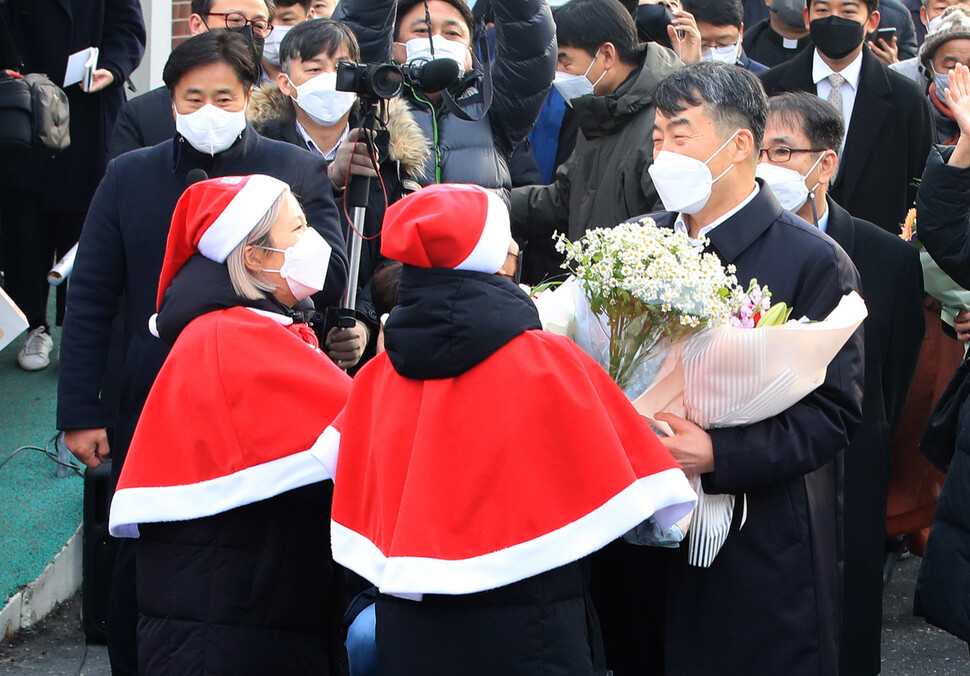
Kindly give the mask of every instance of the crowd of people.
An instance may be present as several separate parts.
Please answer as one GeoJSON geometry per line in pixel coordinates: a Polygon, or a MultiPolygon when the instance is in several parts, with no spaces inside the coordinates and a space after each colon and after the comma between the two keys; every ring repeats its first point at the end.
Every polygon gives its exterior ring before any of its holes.
{"type": "Polygon", "coordinates": [[[923,557],[914,611],[970,644],[969,372],[970,308],[970,2],[958,0],[476,0],[192,0],[188,38],[170,52],[159,88],[126,99],[124,86],[145,50],[145,28],[138,0],[2,0],[0,4],[0,67],[62,81],[69,55],[94,45],[101,53],[90,85],[69,85],[71,146],[59,155],[0,162],[0,265],[4,288],[29,319],[29,334],[15,360],[28,372],[47,368],[53,351],[46,272],[77,242],[76,263],[56,306],[60,340],[57,424],[70,451],[89,468],[110,460],[115,482],[110,531],[120,539],[108,614],[109,653],[114,674],[780,674],[871,676],[879,673],[883,585],[905,548],[923,557]],[[705,429],[668,411],[655,416],[673,432],[665,436],[640,415],[607,373],[567,339],[543,330],[527,287],[566,277],[555,235],[573,239],[644,216],[705,246],[743,280],[756,279],[802,318],[823,319],[853,290],[865,299],[869,316],[835,356],[816,390],[778,415],[750,425],[705,429]],[[698,475],[705,494],[739,495],[727,539],[710,567],[693,566],[684,547],[649,546],[631,535],[642,523],[667,530],[696,505],[687,475],[698,475]]]}

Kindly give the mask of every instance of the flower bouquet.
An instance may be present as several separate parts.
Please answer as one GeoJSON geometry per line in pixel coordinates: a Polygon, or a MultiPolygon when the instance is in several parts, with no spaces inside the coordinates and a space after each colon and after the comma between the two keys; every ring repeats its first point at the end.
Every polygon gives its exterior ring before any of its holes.
{"type": "MultiPolygon", "coordinates": [[[[732,290],[737,284],[732,270],[724,268],[714,254],[706,253],[685,234],[656,226],[652,219],[646,218],[639,221],[623,223],[612,229],[601,228],[590,230],[580,241],[572,242],[560,234],[555,245],[575,274],[555,293],[573,315],[571,337],[605,369],[632,401],[647,389],[671,346],[707,326],[726,323],[732,311],[732,290]]],[[[539,303],[541,317],[544,304],[539,303]]]]}
{"type": "MultiPolygon", "coordinates": [[[[692,241],[684,234],[658,227],[649,218],[608,230],[593,230],[575,244],[560,237],[557,244],[575,275],[554,292],[542,294],[536,302],[543,325],[567,335],[609,371],[642,415],[651,418],[663,410],[678,414],[705,428],[747,425],[779,414],[822,384],[828,365],[867,314],[859,294],[850,294],[823,322],[787,321],[790,310],[782,303],[771,305],[770,291],[751,280],[746,291],[738,285],[732,267],[725,268],[714,254],[703,253],[704,240],[692,241]]],[[[733,515],[735,495],[704,495],[699,477],[692,478],[699,501],[690,519],[680,523],[689,533],[689,561],[696,566],[709,566],[725,541],[733,515]]]]}

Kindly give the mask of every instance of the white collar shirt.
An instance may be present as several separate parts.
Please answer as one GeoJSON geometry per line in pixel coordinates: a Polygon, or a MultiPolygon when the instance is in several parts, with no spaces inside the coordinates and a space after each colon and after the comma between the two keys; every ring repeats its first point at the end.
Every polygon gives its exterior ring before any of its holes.
{"type": "Polygon", "coordinates": [[[304,140],[309,151],[322,157],[329,162],[334,160],[338,149],[341,143],[348,137],[350,129],[349,124],[347,124],[341,136],[331,150],[326,153],[322,152],[298,120],[294,120],[298,132],[304,140]]]}
{"type": "MultiPolygon", "coordinates": [[[[842,113],[846,128],[846,134],[843,139],[839,154],[840,159],[845,146],[845,139],[851,131],[849,125],[851,121],[855,98],[857,94],[860,80],[864,48],[855,59],[839,73],[845,80],[841,87],[842,95],[842,113]]],[[[816,47],[813,56],[812,79],[816,86],[816,93],[819,98],[827,100],[832,90],[832,86],[828,79],[829,75],[835,73],[821,57],[816,47]]]]}
{"type": "MultiPolygon", "coordinates": [[[[755,182],[755,187],[749,195],[736,206],[701,229],[698,233],[697,239],[705,236],[719,225],[729,219],[753,200],[760,190],[760,186],[755,182]]],[[[684,233],[689,235],[689,230],[683,213],[678,213],[674,226],[675,232],[684,233]]]]}

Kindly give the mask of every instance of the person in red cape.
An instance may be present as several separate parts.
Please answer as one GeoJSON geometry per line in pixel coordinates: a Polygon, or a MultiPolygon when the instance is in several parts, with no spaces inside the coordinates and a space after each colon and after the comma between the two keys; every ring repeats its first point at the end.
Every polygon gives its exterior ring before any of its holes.
{"type": "Polygon", "coordinates": [[[140,674],[328,674],[339,615],[327,535],[337,436],[331,424],[346,402],[351,380],[323,354],[305,318],[313,314],[308,296],[323,287],[332,248],[312,229],[286,183],[265,175],[207,179],[190,186],[179,200],[174,213],[159,285],[159,309],[152,332],[173,346],[144,406],[111,506],[109,528],[116,537],[137,537],[138,668],[140,674]]]}
{"type": "Polygon", "coordinates": [[[586,556],[650,518],[666,529],[693,508],[695,497],[681,469],[605,371],[567,339],[542,331],[533,302],[513,281],[519,249],[511,237],[508,209],[499,197],[478,186],[443,184],[422,189],[389,207],[382,232],[382,254],[403,264],[397,302],[385,324],[385,350],[358,372],[342,416],[331,529],[333,559],[376,585],[376,651],[381,674],[606,674],[594,610],[588,597],[586,556]]]}

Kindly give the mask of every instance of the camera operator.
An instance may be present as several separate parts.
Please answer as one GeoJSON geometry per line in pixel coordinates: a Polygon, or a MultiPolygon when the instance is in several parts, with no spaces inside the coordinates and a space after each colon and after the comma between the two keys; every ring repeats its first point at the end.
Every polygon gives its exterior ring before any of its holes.
{"type": "MultiPolygon", "coordinates": [[[[465,0],[341,0],[333,16],[351,25],[360,43],[363,62],[372,63],[394,59],[397,63],[419,65],[433,57],[457,62],[460,76],[449,85],[411,79],[401,93],[432,148],[419,181],[422,186],[434,183],[472,183],[488,188],[511,189],[508,161],[513,148],[532,128],[551,85],[556,65],[555,30],[546,0],[495,0],[494,5],[497,55],[491,67],[491,78],[482,76],[480,64],[474,63],[471,50],[475,22],[465,0]],[[447,101],[446,91],[454,101],[447,101]]],[[[347,165],[337,158],[335,172],[347,165]]]]}
{"type": "MultiPolygon", "coordinates": [[[[319,19],[294,26],[280,45],[281,73],[273,83],[264,85],[254,91],[250,117],[255,129],[264,136],[294,144],[327,160],[345,236],[350,232],[349,214],[353,208],[341,204],[349,173],[377,177],[373,160],[361,135],[362,110],[354,93],[335,90],[338,63],[360,61],[360,52],[355,36],[346,24],[328,19],[319,19]]],[[[387,204],[391,204],[408,192],[405,183],[410,182],[412,190],[420,186],[416,180],[430,154],[428,143],[403,100],[396,98],[388,101],[386,131],[376,134],[381,178],[371,181],[363,233],[368,239],[364,241],[358,283],[364,289],[357,297],[356,308],[359,320],[353,328],[332,328],[325,335],[327,353],[344,367],[357,365],[366,347],[377,339],[378,319],[370,299],[368,281],[381,262],[379,236],[385,208],[385,190],[387,204]]]]}

